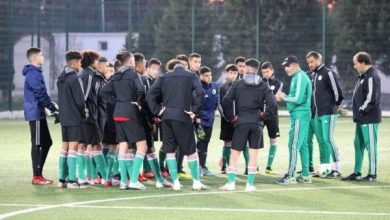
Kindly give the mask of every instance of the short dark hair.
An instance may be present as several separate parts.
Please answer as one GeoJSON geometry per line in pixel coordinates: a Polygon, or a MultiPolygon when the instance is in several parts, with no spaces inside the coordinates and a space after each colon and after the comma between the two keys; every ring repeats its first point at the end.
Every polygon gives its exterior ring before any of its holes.
{"type": "Polygon", "coordinates": [[[72,60],[81,60],[82,58],[82,56],[80,52],[76,50],[70,50],[65,53],[66,62],[68,62],[72,60]]]}
{"type": "Polygon", "coordinates": [[[180,54],[176,56],[176,59],[179,60],[184,61],[188,63],[189,63],[189,59],[188,56],[187,56],[183,54],[180,54]]]}
{"type": "Polygon", "coordinates": [[[135,63],[139,63],[144,61],[145,60],[145,56],[141,53],[134,53],[134,55],[135,63]]]}
{"type": "Polygon", "coordinates": [[[372,63],[371,56],[366,52],[361,51],[363,52],[358,52],[355,56],[358,63],[363,63],[367,65],[372,65],[372,63]]]}
{"type": "Polygon", "coordinates": [[[260,62],[258,60],[251,58],[245,61],[245,65],[248,66],[258,69],[260,64],[260,62]]]}
{"type": "Polygon", "coordinates": [[[103,57],[100,57],[99,59],[99,63],[103,63],[108,62],[107,58],[103,57]]]}
{"type": "Polygon", "coordinates": [[[100,56],[97,52],[89,50],[82,52],[82,57],[81,64],[82,68],[86,68],[95,62],[95,60],[99,60],[100,56]]]}
{"type": "Polygon", "coordinates": [[[238,71],[238,69],[236,65],[234,64],[228,64],[227,66],[226,64],[225,70],[226,72],[233,71],[238,71]]]}
{"type": "Polygon", "coordinates": [[[33,47],[29,48],[26,52],[26,55],[27,59],[30,59],[32,55],[37,54],[41,52],[41,49],[40,48],[33,47]]]}
{"type": "Polygon", "coordinates": [[[315,51],[311,51],[306,55],[306,59],[310,58],[311,57],[315,58],[316,60],[321,59],[322,59],[322,55],[319,53],[315,51]]]}
{"type": "Polygon", "coordinates": [[[127,51],[120,51],[122,52],[118,52],[116,56],[116,60],[114,64],[114,68],[119,69],[119,67],[124,65],[129,59],[133,57],[133,54],[131,52],[127,51]]]}
{"type": "Polygon", "coordinates": [[[202,66],[199,70],[200,75],[201,74],[204,74],[208,72],[211,72],[211,69],[210,68],[206,66],[202,66]]]}
{"type": "Polygon", "coordinates": [[[181,60],[177,59],[172,59],[168,61],[166,65],[166,70],[169,71],[173,70],[174,68],[177,64],[181,64],[182,62],[181,60]]]}
{"type": "Polygon", "coordinates": [[[198,53],[192,53],[189,55],[189,59],[196,58],[201,58],[201,55],[198,53]]]}
{"type": "Polygon", "coordinates": [[[244,57],[240,56],[238,57],[236,57],[234,61],[235,61],[235,64],[238,64],[240,62],[244,62],[245,64],[246,59],[244,57]]]}
{"type": "Polygon", "coordinates": [[[261,69],[269,69],[273,70],[274,69],[272,63],[268,61],[264,62],[261,66],[261,69]]]}
{"type": "Polygon", "coordinates": [[[160,66],[161,66],[161,61],[155,58],[151,58],[148,63],[148,66],[150,66],[154,64],[160,66]]]}

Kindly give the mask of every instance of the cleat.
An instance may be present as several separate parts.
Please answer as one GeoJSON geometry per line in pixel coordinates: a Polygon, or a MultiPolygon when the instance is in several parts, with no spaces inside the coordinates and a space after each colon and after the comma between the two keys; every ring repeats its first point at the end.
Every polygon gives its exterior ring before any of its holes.
{"type": "Polygon", "coordinates": [[[226,171],[226,167],[222,167],[221,170],[221,174],[227,174],[226,171]]]}
{"type": "Polygon", "coordinates": [[[214,176],[215,174],[206,167],[202,168],[201,169],[201,170],[203,174],[203,176],[214,176]]]}
{"type": "Polygon", "coordinates": [[[275,183],[282,185],[286,185],[297,184],[297,182],[295,178],[293,177],[291,177],[287,174],[275,183]]]}
{"type": "Polygon", "coordinates": [[[80,185],[76,182],[69,183],[71,182],[67,183],[67,188],[72,189],[79,189],[80,187],[80,185]]]}
{"type": "Polygon", "coordinates": [[[180,171],[178,174],[180,180],[183,180],[192,179],[192,176],[191,175],[184,172],[185,171],[180,171]]]}
{"type": "Polygon", "coordinates": [[[145,190],[146,188],[142,183],[138,181],[139,182],[134,183],[130,182],[128,186],[130,188],[128,189],[139,190],[145,190]]]}
{"type": "Polygon", "coordinates": [[[112,181],[110,180],[106,180],[104,184],[104,187],[108,187],[112,186],[112,181]]]}
{"type": "Polygon", "coordinates": [[[154,179],[155,177],[154,173],[150,171],[151,172],[147,172],[143,173],[143,176],[148,179],[154,179]]]}
{"type": "Polygon", "coordinates": [[[315,170],[313,166],[310,166],[309,168],[309,172],[312,174],[316,173],[315,172],[315,170]]]}
{"type": "Polygon", "coordinates": [[[66,188],[67,187],[67,183],[63,180],[60,180],[57,184],[57,188],[66,188]]]}
{"type": "Polygon", "coordinates": [[[173,186],[173,184],[164,179],[163,182],[156,181],[156,188],[166,188],[171,189],[173,186]]]}
{"type": "Polygon", "coordinates": [[[119,186],[121,181],[117,179],[113,178],[111,183],[113,187],[114,186],[116,187],[119,186]]]}
{"type": "Polygon", "coordinates": [[[52,183],[46,181],[40,176],[34,176],[32,180],[32,184],[35,185],[51,185],[52,183]]]}
{"type": "Polygon", "coordinates": [[[377,176],[375,175],[370,175],[370,174],[366,176],[361,179],[362,181],[375,182],[377,178],[377,176]]]}
{"type": "Polygon", "coordinates": [[[277,175],[276,171],[275,173],[271,168],[266,168],[266,169],[265,173],[269,175],[277,175]]]}
{"type": "Polygon", "coordinates": [[[203,184],[199,181],[194,181],[192,187],[193,190],[201,191],[202,190],[209,190],[211,189],[210,186],[205,185],[203,184]]]}
{"type": "Polygon", "coordinates": [[[218,189],[220,189],[222,191],[234,191],[235,189],[235,183],[233,182],[231,183],[227,183],[218,189]]]}
{"type": "Polygon", "coordinates": [[[121,189],[119,190],[128,190],[129,188],[128,189],[128,184],[127,184],[120,182],[119,188],[121,189]]]}
{"type": "Polygon", "coordinates": [[[79,180],[78,182],[79,186],[80,189],[84,189],[89,188],[89,183],[86,181],[79,180]]]}
{"type": "Polygon", "coordinates": [[[325,177],[328,178],[340,178],[341,176],[340,172],[335,170],[333,170],[325,177]]]}
{"type": "Polygon", "coordinates": [[[41,176],[42,179],[48,183],[48,185],[54,184],[53,183],[53,181],[45,178],[46,177],[41,176]]]}
{"type": "Polygon", "coordinates": [[[308,177],[302,176],[301,175],[296,178],[296,182],[305,184],[309,184],[312,183],[311,177],[309,175],[308,177]]]}
{"type": "Polygon", "coordinates": [[[246,186],[246,187],[245,191],[248,192],[253,192],[257,190],[257,188],[253,185],[251,185],[247,183],[246,186]]]}
{"type": "Polygon", "coordinates": [[[139,174],[138,181],[143,181],[143,182],[148,180],[143,174],[139,174]]]}
{"type": "Polygon", "coordinates": [[[353,173],[346,177],[341,178],[342,181],[361,181],[362,179],[361,173],[354,173],[356,172],[353,173]]]}
{"type": "Polygon", "coordinates": [[[173,185],[172,189],[176,191],[177,191],[181,190],[182,186],[177,178],[173,183],[173,185]]]}
{"type": "Polygon", "coordinates": [[[161,170],[161,175],[165,178],[169,178],[169,174],[168,170],[164,168],[165,169],[161,170]]]}

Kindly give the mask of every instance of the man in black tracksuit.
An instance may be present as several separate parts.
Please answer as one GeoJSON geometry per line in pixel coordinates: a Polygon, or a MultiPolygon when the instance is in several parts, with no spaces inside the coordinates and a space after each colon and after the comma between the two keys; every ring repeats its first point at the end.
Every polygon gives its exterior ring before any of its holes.
{"type": "Polygon", "coordinates": [[[259,69],[259,61],[250,58],[246,63],[247,72],[242,79],[234,82],[232,86],[228,91],[223,100],[223,107],[225,115],[235,126],[231,148],[232,148],[231,156],[228,171],[228,182],[223,186],[220,189],[224,191],[231,191],[235,190],[235,185],[238,159],[243,149],[247,147],[247,143],[249,142],[249,161],[246,191],[253,191],[257,188],[254,187],[254,179],[257,168],[257,151],[262,147],[261,142],[263,123],[261,113],[263,111],[264,103],[268,106],[266,107],[264,117],[271,119],[275,117],[273,114],[276,107],[276,99],[266,83],[262,81],[260,76],[257,73],[259,69]]]}
{"type": "Polygon", "coordinates": [[[71,188],[84,188],[88,187],[84,174],[84,170],[79,169],[79,175],[78,182],[76,182],[76,160],[80,167],[84,168],[85,158],[80,154],[75,155],[78,149],[78,145],[82,140],[82,128],[83,120],[85,117],[85,103],[82,88],[77,74],[79,69],[82,56],[79,51],[68,51],[66,54],[67,65],[58,78],[57,84],[58,90],[58,103],[61,110],[59,115],[60,119],[62,134],[62,139],[63,143],[59,158],[59,180],[58,187],[62,188],[66,187],[71,188]],[[65,181],[67,169],[69,174],[69,182],[67,185],[65,181]]]}
{"type": "Polygon", "coordinates": [[[222,101],[227,92],[237,78],[238,74],[238,69],[236,65],[234,64],[229,64],[225,67],[226,75],[226,82],[220,87],[219,94],[220,94],[218,106],[218,110],[220,111],[221,117],[221,121],[220,140],[224,141],[224,144],[222,154],[222,163],[221,172],[222,174],[226,174],[226,166],[228,165],[230,157],[231,149],[231,143],[234,131],[234,125],[225,117],[222,106],[222,101]]]}
{"type": "Polygon", "coordinates": [[[166,73],[157,80],[152,86],[148,92],[147,97],[148,104],[153,114],[157,116],[161,116],[163,133],[163,149],[167,154],[167,162],[169,171],[171,178],[174,182],[173,187],[174,190],[180,190],[181,186],[177,174],[177,163],[175,155],[178,146],[180,148],[180,152],[187,156],[188,163],[193,179],[192,189],[197,190],[205,190],[210,188],[204,185],[200,182],[198,156],[196,152],[196,146],[194,134],[193,123],[195,115],[199,110],[201,106],[200,104],[203,96],[203,90],[200,82],[195,74],[186,70],[184,66],[177,60],[174,70],[166,73]]]}
{"type": "Polygon", "coordinates": [[[96,180],[98,171],[101,175],[103,180],[107,180],[106,169],[106,165],[103,153],[102,152],[102,147],[101,143],[103,138],[105,111],[105,105],[102,97],[100,94],[100,90],[104,80],[104,77],[96,71],[100,57],[99,54],[93,51],[84,51],[81,63],[83,70],[78,74],[83,83],[84,91],[84,95],[86,98],[86,106],[88,110],[88,116],[84,122],[83,127],[83,138],[84,143],[87,148],[88,159],[87,168],[87,176],[92,179],[92,184],[100,184],[100,182],[96,180]]]}
{"type": "Polygon", "coordinates": [[[380,104],[381,96],[381,82],[377,70],[373,67],[370,55],[365,52],[359,52],[353,57],[354,67],[359,74],[359,79],[357,82],[353,95],[353,120],[356,124],[355,137],[354,143],[355,147],[355,162],[354,173],[342,179],[343,180],[356,180],[375,181],[377,178],[377,138],[379,123],[381,123],[381,108],[380,104]],[[368,152],[368,157],[369,164],[368,175],[363,178],[361,176],[362,166],[365,148],[368,152]]]}
{"type": "Polygon", "coordinates": [[[334,141],[334,135],[335,125],[337,118],[337,110],[343,99],[342,91],[336,74],[322,63],[322,56],[318,52],[312,51],[305,56],[309,67],[313,74],[311,78],[313,91],[312,96],[312,103],[311,107],[314,112],[314,133],[317,134],[317,138],[320,145],[319,147],[320,151],[320,166],[317,175],[323,177],[335,178],[340,177],[340,159],[337,146],[334,141]],[[330,159],[332,157],[333,161],[330,174],[327,170],[330,165],[330,159]]]}
{"type": "MultiPolygon", "coordinates": [[[[276,106],[273,113],[276,117],[273,119],[269,119],[265,117],[263,118],[265,126],[266,126],[268,131],[268,135],[270,139],[270,146],[267,163],[266,170],[266,174],[275,174],[272,168],[273,161],[275,157],[277,149],[277,137],[280,137],[279,126],[278,109],[276,106]]],[[[270,62],[264,62],[261,66],[261,68],[263,79],[268,85],[275,96],[277,92],[281,92],[283,88],[283,83],[277,79],[274,74],[274,68],[270,62]]],[[[267,108],[266,104],[263,108],[267,108]]]]}

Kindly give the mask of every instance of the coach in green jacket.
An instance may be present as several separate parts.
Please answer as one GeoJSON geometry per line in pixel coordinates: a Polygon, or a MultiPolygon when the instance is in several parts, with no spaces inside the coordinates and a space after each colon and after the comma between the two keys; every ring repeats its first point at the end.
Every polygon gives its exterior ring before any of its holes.
{"type": "Polygon", "coordinates": [[[359,52],[353,57],[354,69],[358,72],[359,76],[353,95],[353,120],[356,124],[355,137],[354,143],[355,149],[355,163],[354,172],[348,176],[341,179],[344,180],[355,180],[359,181],[361,180],[373,182],[377,180],[377,138],[379,123],[381,123],[381,108],[380,104],[381,94],[381,82],[376,69],[372,65],[371,56],[365,52],[359,52]],[[367,148],[369,159],[368,157],[369,164],[368,175],[362,178],[361,174],[364,152],[367,148]]]}
{"type": "Polygon", "coordinates": [[[281,184],[296,184],[297,182],[302,183],[311,183],[311,178],[309,175],[309,157],[307,143],[307,138],[310,120],[311,120],[311,96],[312,90],[311,81],[304,71],[301,70],[298,60],[295,56],[288,56],[281,65],[283,65],[288,76],[292,76],[292,80],[290,86],[289,94],[287,95],[281,92],[277,93],[276,97],[278,101],[283,101],[287,102],[287,109],[289,110],[290,116],[289,147],[289,165],[287,173],[276,183],[281,184]],[[302,174],[295,179],[295,172],[298,154],[298,151],[300,154],[302,166],[302,174]]]}

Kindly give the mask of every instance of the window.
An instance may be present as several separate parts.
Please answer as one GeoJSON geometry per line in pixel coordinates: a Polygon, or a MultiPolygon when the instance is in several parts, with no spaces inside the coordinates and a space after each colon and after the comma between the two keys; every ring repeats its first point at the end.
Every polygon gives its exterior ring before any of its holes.
{"type": "Polygon", "coordinates": [[[99,41],[99,50],[104,51],[106,51],[108,49],[108,45],[107,41],[99,41]]]}

